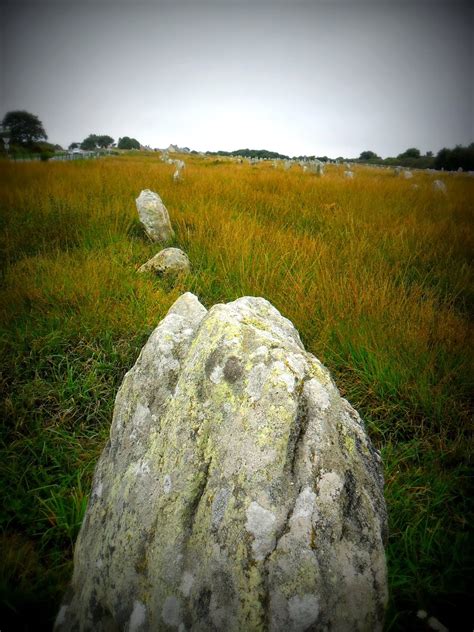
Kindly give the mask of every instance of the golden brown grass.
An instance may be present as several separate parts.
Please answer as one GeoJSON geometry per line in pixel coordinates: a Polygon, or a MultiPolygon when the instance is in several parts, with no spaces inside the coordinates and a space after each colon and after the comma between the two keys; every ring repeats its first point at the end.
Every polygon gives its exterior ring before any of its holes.
{"type": "MultiPolygon", "coordinates": [[[[0,306],[4,348],[1,381],[6,422],[2,435],[7,456],[18,463],[7,467],[3,483],[12,498],[4,525],[9,537],[26,537],[26,549],[36,543],[51,558],[67,559],[80,508],[78,488],[87,489],[95,456],[102,445],[118,383],[146,337],[181,292],[191,290],[208,306],[244,295],[264,296],[297,326],[307,347],[332,369],[341,390],[364,415],[373,438],[383,450],[388,474],[387,494],[393,534],[389,550],[393,597],[389,626],[406,625],[406,610],[449,600],[454,585],[462,593],[463,562],[444,563],[465,546],[464,493],[472,368],[472,222],[474,179],[464,175],[442,174],[449,190],[447,195],[432,190],[433,175],[419,171],[411,181],[396,177],[391,170],[355,167],[355,180],[343,179],[343,166],[329,166],[321,179],[294,166],[288,172],[262,162],[256,166],[187,156],[183,183],[172,181],[173,168],[154,156],[132,155],[76,163],[2,163],[0,178],[2,276],[0,306]],[[174,286],[147,275],[138,275],[135,270],[158,250],[148,242],[137,219],[134,201],[143,187],[157,191],[165,202],[176,230],[176,244],[187,252],[194,268],[191,275],[174,286]],[[46,505],[59,515],[53,529],[43,516],[46,505]],[[405,551],[423,551],[414,570],[405,551]]],[[[9,602],[22,602],[17,593],[9,602]]]]}

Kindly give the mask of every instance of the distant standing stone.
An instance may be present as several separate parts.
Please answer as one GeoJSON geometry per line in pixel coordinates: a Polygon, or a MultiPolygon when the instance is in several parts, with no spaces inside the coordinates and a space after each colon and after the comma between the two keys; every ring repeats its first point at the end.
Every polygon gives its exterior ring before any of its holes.
{"type": "Polygon", "coordinates": [[[136,204],[140,220],[144,226],[147,234],[153,242],[165,243],[171,240],[174,236],[174,232],[171,226],[170,220],[168,212],[159,195],[151,190],[147,189],[142,191],[136,200],[136,204]]]}
{"type": "Polygon", "coordinates": [[[323,162],[316,159],[309,164],[310,171],[315,174],[319,176],[325,175],[324,174],[324,164],[323,162]]]}
{"type": "Polygon", "coordinates": [[[441,180],[438,179],[433,181],[433,188],[435,191],[439,191],[445,193],[447,193],[447,189],[445,183],[441,180]]]}
{"type": "Polygon", "coordinates": [[[406,179],[411,179],[413,176],[412,172],[408,171],[410,170],[405,170],[401,173],[403,173],[403,177],[406,179]]]}
{"type": "Polygon", "coordinates": [[[154,272],[157,274],[164,276],[173,276],[182,273],[186,273],[190,271],[190,261],[186,254],[178,248],[170,247],[161,251],[139,268],[138,272],[154,272]]]}
{"type": "Polygon", "coordinates": [[[349,170],[344,172],[344,177],[349,179],[353,179],[354,178],[354,174],[353,172],[349,170]]]}

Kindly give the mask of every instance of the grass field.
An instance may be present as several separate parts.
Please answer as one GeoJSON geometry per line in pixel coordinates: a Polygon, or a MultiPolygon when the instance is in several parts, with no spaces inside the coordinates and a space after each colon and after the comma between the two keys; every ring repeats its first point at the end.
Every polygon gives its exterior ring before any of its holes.
{"type": "Polygon", "coordinates": [[[449,194],[432,191],[433,174],[417,172],[412,180],[401,179],[388,170],[357,167],[354,181],[343,179],[343,166],[330,166],[321,179],[294,166],[288,172],[264,162],[254,166],[188,156],[183,183],[172,182],[173,168],[156,157],[136,154],[70,163],[0,163],[0,284],[1,494],[0,586],[3,606],[0,621],[1,632],[48,629],[71,572],[72,548],[85,510],[94,466],[107,437],[116,390],[152,330],[182,291],[193,291],[207,307],[245,295],[264,296],[295,324],[307,349],[329,367],[342,394],[359,410],[384,460],[391,537],[387,549],[391,593],[386,630],[421,630],[416,611],[422,608],[453,630],[472,630],[474,617],[468,595],[472,587],[473,548],[468,529],[473,519],[470,456],[472,452],[472,317],[474,302],[472,275],[474,177],[443,174],[449,194]],[[157,191],[167,206],[176,232],[175,244],[187,252],[193,265],[192,275],[174,285],[135,270],[160,249],[148,241],[137,218],[135,199],[144,187],[157,191]]]}

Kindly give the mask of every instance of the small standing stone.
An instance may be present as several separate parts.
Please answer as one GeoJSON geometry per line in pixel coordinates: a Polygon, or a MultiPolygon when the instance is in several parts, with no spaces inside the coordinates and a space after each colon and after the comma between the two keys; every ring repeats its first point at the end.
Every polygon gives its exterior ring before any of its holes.
{"type": "Polygon", "coordinates": [[[445,183],[441,180],[438,179],[433,181],[433,190],[442,192],[443,193],[447,193],[447,189],[445,183]]]}
{"type": "Polygon", "coordinates": [[[144,226],[146,232],[152,241],[157,242],[165,243],[171,240],[174,236],[174,232],[171,226],[170,220],[168,212],[159,195],[151,190],[147,189],[142,191],[136,200],[136,204],[140,220],[144,226]]]}
{"type": "Polygon", "coordinates": [[[170,247],[161,251],[139,268],[138,272],[154,272],[157,274],[164,276],[173,276],[182,273],[188,273],[190,270],[190,261],[186,254],[178,248],[170,247]]]}
{"type": "Polygon", "coordinates": [[[324,173],[324,164],[323,162],[316,159],[316,160],[312,161],[309,163],[309,167],[310,171],[318,176],[322,176],[324,173]]]}

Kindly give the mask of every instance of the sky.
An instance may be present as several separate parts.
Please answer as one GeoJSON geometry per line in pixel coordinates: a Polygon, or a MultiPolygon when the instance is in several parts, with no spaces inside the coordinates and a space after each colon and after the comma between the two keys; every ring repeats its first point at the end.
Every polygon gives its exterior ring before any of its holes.
{"type": "Polygon", "coordinates": [[[50,141],[66,147],[92,133],[134,137],[152,147],[167,147],[170,143],[198,150],[268,149],[291,155],[307,155],[357,157],[361,151],[371,150],[384,157],[396,155],[413,146],[424,152],[474,142],[474,15],[469,3],[455,0],[345,0],[301,1],[243,0],[151,2],[103,0],[94,1],[0,0],[0,119],[8,111],[20,109],[35,113],[43,123],[50,141]]]}

